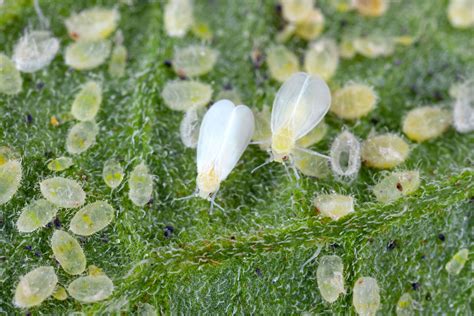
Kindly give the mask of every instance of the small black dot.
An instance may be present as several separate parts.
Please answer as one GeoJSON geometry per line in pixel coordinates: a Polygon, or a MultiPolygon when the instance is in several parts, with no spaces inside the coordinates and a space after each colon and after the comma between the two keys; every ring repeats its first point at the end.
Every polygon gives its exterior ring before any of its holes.
{"type": "Polygon", "coordinates": [[[427,301],[431,301],[432,298],[430,293],[428,292],[425,297],[425,298],[427,301]]]}
{"type": "Polygon", "coordinates": [[[256,273],[258,277],[262,277],[263,275],[260,269],[258,268],[255,269],[255,273],[256,273]]]}
{"type": "Polygon", "coordinates": [[[401,191],[399,192],[403,191],[403,189],[402,184],[398,182],[396,186],[397,190],[401,191]]]}
{"type": "Polygon", "coordinates": [[[41,252],[39,251],[35,251],[35,256],[37,257],[41,257],[41,252]]]}
{"type": "Polygon", "coordinates": [[[438,234],[439,241],[440,239],[443,243],[444,242],[446,238],[444,234],[440,233],[441,234],[438,234]]]}
{"type": "Polygon", "coordinates": [[[348,21],[344,19],[340,21],[340,26],[341,28],[345,28],[348,24],[348,21]]]}
{"type": "Polygon", "coordinates": [[[282,10],[282,8],[281,4],[277,4],[276,6],[275,4],[275,11],[278,13],[276,14],[281,14],[282,10]]]}
{"type": "Polygon", "coordinates": [[[165,226],[164,231],[164,235],[166,238],[170,238],[174,231],[174,227],[170,225],[166,225],[168,226],[165,226]]]}
{"type": "Polygon", "coordinates": [[[42,90],[44,88],[45,84],[43,82],[39,82],[36,84],[36,88],[39,90],[42,90]]]}
{"type": "Polygon", "coordinates": [[[26,116],[26,121],[29,125],[30,124],[33,122],[33,118],[31,114],[29,113],[27,113],[26,116]]]}
{"type": "Polygon", "coordinates": [[[392,241],[388,241],[390,242],[388,243],[386,248],[390,251],[396,248],[397,246],[397,241],[395,240],[390,240],[392,241]]]}
{"type": "Polygon", "coordinates": [[[56,228],[58,229],[61,228],[61,223],[59,219],[59,218],[56,217],[54,220],[55,229],[56,228]]]}
{"type": "Polygon", "coordinates": [[[163,63],[164,66],[171,68],[172,66],[172,61],[170,60],[165,60],[163,63]]]}
{"type": "Polygon", "coordinates": [[[415,282],[411,284],[413,290],[417,291],[421,286],[419,282],[415,282]]]}
{"type": "Polygon", "coordinates": [[[25,249],[31,251],[32,250],[32,246],[30,245],[28,245],[24,247],[25,249]]]}

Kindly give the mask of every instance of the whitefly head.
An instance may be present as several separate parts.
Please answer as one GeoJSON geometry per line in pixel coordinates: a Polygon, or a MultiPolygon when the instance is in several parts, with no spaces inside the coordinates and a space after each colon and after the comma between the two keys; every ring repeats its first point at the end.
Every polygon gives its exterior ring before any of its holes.
{"type": "Polygon", "coordinates": [[[254,117],[252,112],[246,105],[241,105],[235,106],[230,100],[220,100],[213,105],[206,113],[201,124],[197,148],[197,187],[199,196],[203,198],[209,198],[210,195],[217,192],[222,181],[225,180],[235,166],[248,145],[253,134],[254,130],[254,117]]]}
{"type": "Polygon", "coordinates": [[[329,88],[324,80],[315,75],[300,72],[292,75],[288,80],[283,83],[274,100],[271,118],[272,144],[271,146],[273,159],[280,162],[287,159],[295,148],[297,140],[309,133],[324,117],[328,111],[331,103],[331,96],[329,88]]]}

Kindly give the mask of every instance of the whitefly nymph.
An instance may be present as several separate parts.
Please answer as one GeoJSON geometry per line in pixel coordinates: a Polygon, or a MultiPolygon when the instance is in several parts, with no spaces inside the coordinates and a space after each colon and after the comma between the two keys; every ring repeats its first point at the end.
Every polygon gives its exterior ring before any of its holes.
{"type": "Polygon", "coordinates": [[[241,105],[235,106],[230,100],[220,100],[211,107],[206,113],[201,124],[197,148],[197,168],[198,174],[196,182],[199,197],[206,198],[216,194],[222,181],[224,181],[236,165],[249,143],[254,131],[254,117],[252,112],[246,105],[241,105]]]}
{"type": "Polygon", "coordinates": [[[59,49],[59,40],[51,35],[50,31],[43,31],[38,31],[26,32],[15,45],[12,59],[19,71],[30,73],[35,72],[49,65],[56,55],[59,49]]]}
{"type": "MultiPolygon", "coordinates": [[[[329,109],[331,101],[331,96],[329,88],[324,80],[317,76],[300,72],[293,75],[282,85],[275,98],[272,111],[271,120],[271,126],[272,138],[271,142],[272,160],[279,162],[283,162],[299,151],[310,151],[307,149],[301,148],[297,145],[297,141],[316,127],[324,117],[329,109]]],[[[316,155],[321,155],[315,152],[311,152],[316,155]]]]}

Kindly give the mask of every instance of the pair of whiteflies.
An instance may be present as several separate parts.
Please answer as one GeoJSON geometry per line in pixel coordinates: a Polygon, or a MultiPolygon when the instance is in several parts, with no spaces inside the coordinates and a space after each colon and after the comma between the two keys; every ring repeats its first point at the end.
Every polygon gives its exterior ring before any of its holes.
{"type": "MultiPolygon", "coordinates": [[[[220,100],[211,106],[205,115],[201,123],[197,148],[197,191],[189,197],[199,196],[205,199],[209,199],[213,206],[215,197],[222,181],[224,181],[233,169],[249,144],[254,132],[255,125],[253,113],[246,105],[235,106],[230,100],[220,100]]],[[[325,81],[317,76],[300,72],[294,74],[282,85],[275,98],[271,118],[271,161],[283,162],[288,161],[293,164],[293,154],[298,151],[304,151],[314,155],[329,158],[316,152],[296,146],[297,140],[304,136],[317,126],[328,112],[331,102],[331,93],[325,81]]]]}

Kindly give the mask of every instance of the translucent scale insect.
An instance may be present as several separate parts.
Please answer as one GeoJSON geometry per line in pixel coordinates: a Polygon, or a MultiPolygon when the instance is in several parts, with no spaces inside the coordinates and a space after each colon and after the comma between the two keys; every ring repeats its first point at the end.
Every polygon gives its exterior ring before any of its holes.
{"type": "Polygon", "coordinates": [[[26,32],[24,36],[20,38],[20,39],[15,46],[12,59],[19,71],[30,73],[35,72],[49,65],[56,55],[59,49],[59,42],[57,38],[53,37],[49,31],[35,30],[26,32]]]}
{"type": "Polygon", "coordinates": [[[85,270],[86,266],[86,258],[82,249],[79,243],[76,239],[66,232],[61,230],[56,230],[53,234],[51,241],[51,245],[55,259],[59,262],[64,271],[72,275],[76,275],[81,274],[85,270]]]}
{"type": "Polygon", "coordinates": [[[141,303],[138,309],[138,315],[143,316],[156,316],[158,315],[156,309],[151,305],[147,303],[141,303]]]}
{"type": "Polygon", "coordinates": [[[181,122],[180,127],[180,134],[181,140],[186,147],[191,148],[196,148],[199,136],[199,129],[206,110],[205,108],[196,108],[198,109],[190,108],[185,114],[181,122]]]}
{"type": "Polygon", "coordinates": [[[339,194],[324,194],[319,196],[314,200],[314,204],[316,208],[321,214],[322,216],[329,217],[333,220],[337,220],[349,214],[354,212],[354,201],[353,197],[339,194]]]}
{"type": "Polygon", "coordinates": [[[345,294],[343,272],[343,264],[342,260],[339,256],[333,255],[328,256],[323,256],[321,259],[317,269],[317,279],[318,287],[320,291],[321,295],[327,302],[332,303],[337,300],[340,294],[345,294]]]}
{"type": "Polygon", "coordinates": [[[298,146],[298,140],[313,130],[321,121],[327,112],[331,102],[331,98],[330,91],[326,83],[319,77],[300,72],[293,75],[282,85],[277,94],[274,101],[271,118],[271,149],[272,155],[271,160],[279,162],[283,162],[287,160],[293,161],[293,156],[297,155],[301,151],[328,158],[328,157],[298,146]]]}
{"type": "Polygon", "coordinates": [[[304,21],[310,12],[314,5],[314,0],[282,0],[281,2],[282,8],[282,12],[283,16],[287,21],[292,22],[297,22],[304,21]]]}
{"type": "Polygon", "coordinates": [[[450,0],[447,11],[449,21],[453,27],[464,29],[474,26],[474,0],[450,0]]]}
{"type": "Polygon", "coordinates": [[[322,13],[319,9],[313,8],[308,15],[303,21],[299,22],[295,25],[295,34],[303,39],[308,40],[312,40],[318,37],[322,33],[324,26],[324,17],[322,13]]]}
{"type": "Polygon", "coordinates": [[[372,87],[364,84],[356,83],[349,83],[334,93],[333,102],[330,111],[342,119],[353,120],[358,119],[366,115],[374,109],[378,98],[372,87]]]}
{"type": "Polygon", "coordinates": [[[65,288],[63,286],[57,285],[52,295],[56,300],[58,300],[62,301],[67,299],[68,297],[68,295],[65,288]]]}
{"type": "Polygon", "coordinates": [[[457,275],[460,273],[468,259],[469,255],[469,250],[466,248],[462,248],[464,249],[459,250],[450,260],[446,265],[445,268],[448,273],[452,275],[457,275]]]}
{"type": "Polygon", "coordinates": [[[361,153],[362,160],[367,166],[379,169],[390,169],[396,167],[407,159],[410,149],[409,145],[400,137],[394,134],[387,133],[389,134],[371,135],[363,142],[361,153]]]}
{"type": "Polygon", "coordinates": [[[109,73],[112,77],[119,78],[123,77],[125,75],[125,71],[128,53],[126,48],[123,44],[123,35],[120,30],[116,32],[115,41],[115,45],[112,51],[108,69],[109,73]]]}
{"type": "Polygon", "coordinates": [[[124,172],[123,167],[120,165],[121,164],[113,159],[110,159],[105,162],[102,175],[105,183],[106,183],[106,185],[113,189],[117,188],[121,183],[124,177],[124,172]]]}
{"type": "Polygon", "coordinates": [[[71,154],[80,154],[84,152],[92,146],[95,142],[96,137],[99,131],[99,129],[96,123],[92,121],[84,121],[76,124],[69,130],[66,141],[66,150],[71,154]]]}
{"type": "Polygon", "coordinates": [[[104,39],[114,32],[118,24],[120,17],[119,12],[115,9],[110,9],[97,7],[93,7],[82,11],[67,18],[65,22],[68,32],[71,38],[77,41],[96,41],[104,39]]]}
{"type": "Polygon", "coordinates": [[[393,54],[395,49],[395,44],[392,38],[388,37],[376,36],[369,36],[365,37],[361,37],[354,39],[353,44],[356,51],[360,54],[364,56],[369,58],[384,57],[389,56],[393,54]]]}
{"type": "Polygon", "coordinates": [[[129,197],[132,202],[136,205],[141,207],[150,201],[152,195],[153,187],[153,176],[149,172],[148,166],[143,162],[142,162],[134,168],[130,174],[130,177],[128,182],[129,186],[129,197]]]}
{"type": "Polygon", "coordinates": [[[439,107],[431,106],[422,106],[414,109],[408,112],[402,123],[402,128],[405,135],[412,140],[418,142],[422,142],[439,137],[441,135],[448,129],[452,121],[451,113],[450,112],[439,107]]]}
{"type": "Polygon", "coordinates": [[[187,80],[181,81],[175,80],[177,81],[168,81],[165,85],[161,94],[162,97],[166,106],[175,111],[186,111],[192,108],[202,107],[206,105],[210,102],[212,96],[213,90],[211,86],[207,84],[196,81],[189,81],[187,80]]]}
{"type": "Polygon", "coordinates": [[[0,205],[7,203],[15,194],[20,186],[21,181],[22,177],[22,168],[20,160],[10,160],[0,165],[0,205]]]}
{"type": "Polygon", "coordinates": [[[39,305],[50,296],[51,296],[57,284],[58,280],[53,267],[49,266],[40,266],[21,277],[19,282],[16,288],[14,301],[16,306],[26,308],[39,305]]]}
{"type": "Polygon", "coordinates": [[[0,53],[0,93],[10,95],[14,95],[19,93],[22,89],[22,85],[23,81],[20,74],[15,65],[6,55],[0,53]]]}
{"type": "Polygon", "coordinates": [[[107,40],[101,40],[99,41],[81,41],[70,44],[66,49],[65,56],[65,61],[66,65],[78,70],[89,70],[97,67],[103,64],[110,54],[111,48],[111,42],[107,40]]]}
{"type": "Polygon", "coordinates": [[[374,316],[380,307],[380,290],[378,285],[376,279],[369,277],[361,277],[355,281],[353,292],[353,305],[357,313],[358,314],[364,316],[374,316]]]}
{"type": "Polygon", "coordinates": [[[418,171],[402,171],[400,172],[394,172],[385,176],[381,181],[374,186],[373,191],[376,197],[377,201],[384,203],[390,203],[397,200],[402,197],[413,193],[419,188],[420,184],[420,176],[418,171]]]}
{"type": "Polygon", "coordinates": [[[412,297],[409,293],[404,293],[399,299],[396,306],[396,312],[397,316],[414,316],[415,314],[415,308],[418,304],[412,297]]]}
{"type": "Polygon", "coordinates": [[[208,199],[212,194],[211,201],[213,202],[222,181],[224,181],[233,169],[247,147],[254,132],[254,117],[252,112],[246,105],[241,105],[235,106],[230,100],[220,100],[211,107],[205,115],[201,125],[197,147],[197,169],[198,173],[196,181],[197,185],[197,193],[201,198],[208,199]]]}
{"type": "Polygon", "coordinates": [[[290,76],[299,71],[300,67],[298,59],[296,55],[284,46],[279,45],[277,46],[272,46],[266,51],[267,57],[267,62],[271,77],[280,82],[283,82],[289,78],[290,76]]]}
{"type": "Polygon", "coordinates": [[[100,301],[105,299],[109,297],[112,293],[114,288],[112,280],[104,274],[100,274],[96,275],[91,275],[80,277],[71,282],[67,288],[68,293],[75,299],[83,303],[91,303],[100,301]]]}
{"type": "Polygon", "coordinates": [[[103,229],[110,224],[114,217],[115,211],[111,205],[104,201],[98,201],[87,205],[83,208],[77,212],[71,220],[70,225],[70,229],[74,234],[84,236],[89,236],[103,229]]]}
{"type": "Polygon", "coordinates": [[[333,39],[327,38],[323,38],[311,44],[305,54],[304,61],[304,65],[305,71],[312,75],[316,75],[320,76],[323,80],[328,80],[333,77],[336,71],[339,64],[339,54],[338,47],[336,43],[333,39]]]}
{"type": "Polygon", "coordinates": [[[65,170],[69,168],[74,164],[72,159],[68,157],[59,157],[57,158],[52,160],[47,164],[47,168],[52,171],[61,171],[65,170]]]}
{"type": "Polygon", "coordinates": [[[89,81],[85,83],[77,95],[76,95],[71,108],[71,113],[74,117],[76,119],[80,121],[90,121],[94,119],[98,112],[102,101],[102,90],[101,85],[97,82],[93,81],[89,81]]]}
{"type": "Polygon", "coordinates": [[[57,212],[59,208],[53,204],[44,199],[40,199],[32,202],[25,207],[24,207],[16,224],[17,227],[20,232],[32,232],[41,227],[45,226],[53,219],[57,212]]]}
{"type": "Polygon", "coordinates": [[[463,133],[470,132],[474,130],[474,78],[471,78],[460,84],[456,85],[455,93],[454,97],[456,98],[453,109],[453,114],[454,126],[458,132],[463,133]]]}
{"type": "Polygon", "coordinates": [[[45,199],[54,204],[60,207],[65,208],[74,208],[79,207],[84,204],[86,195],[84,191],[80,185],[77,181],[61,177],[54,177],[42,181],[40,184],[40,188],[41,192],[45,199]]]}
{"type": "Polygon", "coordinates": [[[331,166],[333,171],[336,175],[349,177],[354,176],[358,173],[361,164],[360,151],[360,144],[356,137],[352,133],[345,131],[336,137],[331,146],[330,157],[331,166]]]}
{"type": "Polygon", "coordinates": [[[209,47],[202,45],[192,45],[182,48],[176,48],[172,62],[173,68],[179,76],[194,77],[203,75],[211,71],[216,63],[219,55],[218,51],[209,47]]]}
{"type": "Polygon", "coordinates": [[[164,23],[165,29],[168,35],[172,37],[182,37],[186,34],[193,24],[194,20],[193,13],[193,5],[192,0],[169,0],[165,7],[164,12],[164,23]]]}

